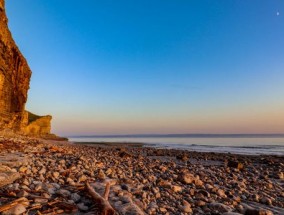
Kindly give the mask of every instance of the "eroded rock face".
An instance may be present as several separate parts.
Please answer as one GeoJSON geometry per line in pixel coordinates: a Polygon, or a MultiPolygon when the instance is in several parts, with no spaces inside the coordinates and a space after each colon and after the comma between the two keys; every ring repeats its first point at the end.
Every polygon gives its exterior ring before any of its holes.
{"type": "Polygon", "coordinates": [[[29,87],[31,72],[26,60],[16,45],[8,28],[8,20],[5,11],[5,4],[4,0],[0,0],[0,129],[10,129],[16,132],[26,132],[36,134],[36,131],[46,133],[50,132],[50,123],[51,117],[47,116],[37,122],[33,122],[30,126],[28,118],[28,114],[25,110],[25,105],[27,101],[27,95],[29,87]],[[42,125],[42,128],[38,128],[42,125]]]}
{"type": "Polygon", "coordinates": [[[28,112],[28,117],[29,117],[27,126],[24,127],[24,133],[28,135],[35,136],[39,135],[41,136],[45,136],[50,134],[51,130],[51,124],[52,116],[37,116],[28,112]],[[32,115],[33,117],[30,116],[32,115]]]}
{"type": "Polygon", "coordinates": [[[31,75],[31,71],[25,59],[22,55],[15,43],[10,32],[8,28],[6,15],[4,7],[4,0],[0,0],[0,55],[0,118],[0,123],[1,127],[8,127],[16,130],[20,129],[24,112],[25,104],[27,100],[27,93],[29,88],[29,84],[31,75]]]}

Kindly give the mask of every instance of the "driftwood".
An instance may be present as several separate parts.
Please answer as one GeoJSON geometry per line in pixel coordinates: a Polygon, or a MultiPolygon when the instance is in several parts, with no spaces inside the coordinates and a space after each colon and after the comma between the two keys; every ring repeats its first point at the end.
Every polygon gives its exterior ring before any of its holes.
{"type": "Polygon", "coordinates": [[[73,213],[77,212],[78,209],[77,209],[76,205],[68,203],[69,202],[60,202],[56,204],[55,205],[55,206],[63,210],[65,211],[63,212],[73,213]]]}
{"type": "Polygon", "coordinates": [[[38,212],[39,215],[52,215],[63,214],[64,212],[65,211],[57,208],[54,208],[53,211],[49,212],[41,212],[43,213],[38,212]]]}
{"type": "Polygon", "coordinates": [[[24,198],[20,198],[4,205],[1,205],[0,208],[0,212],[6,211],[14,207],[19,204],[21,204],[25,206],[28,206],[29,204],[28,200],[27,199],[23,197],[24,198]]]}
{"type": "Polygon", "coordinates": [[[105,191],[103,196],[102,196],[96,192],[92,186],[87,182],[86,183],[86,188],[89,194],[90,194],[94,201],[98,206],[100,211],[98,215],[113,215],[115,214],[115,210],[113,208],[110,204],[108,200],[110,189],[110,183],[107,183],[106,186],[105,191]]]}

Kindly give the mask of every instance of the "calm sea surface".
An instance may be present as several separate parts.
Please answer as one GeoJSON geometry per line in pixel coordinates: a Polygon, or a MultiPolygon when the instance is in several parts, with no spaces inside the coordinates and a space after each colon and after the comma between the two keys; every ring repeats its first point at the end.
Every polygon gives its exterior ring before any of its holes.
{"type": "Polygon", "coordinates": [[[284,137],[263,137],[259,138],[253,137],[207,137],[209,138],[203,137],[72,137],[68,139],[72,142],[83,142],[90,143],[94,142],[121,143],[144,143],[148,147],[164,148],[173,149],[180,149],[193,151],[206,152],[228,152],[238,154],[242,154],[259,155],[263,154],[272,155],[284,155],[284,137]]]}

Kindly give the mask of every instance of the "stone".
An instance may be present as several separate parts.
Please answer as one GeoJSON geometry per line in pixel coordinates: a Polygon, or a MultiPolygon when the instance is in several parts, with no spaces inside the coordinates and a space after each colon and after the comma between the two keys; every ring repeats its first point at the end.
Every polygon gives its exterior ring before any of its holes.
{"type": "Polygon", "coordinates": [[[61,186],[57,183],[51,183],[52,186],[56,189],[60,189],[61,186]]]}
{"type": "Polygon", "coordinates": [[[185,154],[181,154],[183,155],[178,155],[177,154],[176,159],[181,160],[185,162],[189,160],[188,156],[185,154]]]}
{"type": "Polygon", "coordinates": [[[186,202],[188,201],[183,200],[183,204],[184,205],[180,206],[180,210],[186,213],[192,213],[192,211],[190,203],[186,202]]]}
{"type": "Polygon", "coordinates": [[[8,176],[8,175],[4,173],[0,173],[0,181],[1,181],[5,180],[8,176]]]}
{"type": "Polygon", "coordinates": [[[202,194],[204,196],[209,198],[211,196],[210,193],[205,190],[199,190],[198,193],[202,194]]]}
{"type": "Polygon", "coordinates": [[[72,193],[71,196],[71,198],[75,203],[80,201],[81,197],[80,195],[76,193],[72,193]]]}
{"type": "Polygon", "coordinates": [[[42,184],[37,184],[35,188],[33,189],[36,191],[40,191],[42,188],[42,184]]]}
{"type": "Polygon", "coordinates": [[[98,178],[102,180],[104,180],[106,177],[105,172],[104,174],[103,170],[100,169],[98,174],[98,178]]]}
{"type": "Polygon", "coordinates": [[[30,194],[24,190],[20,191],[17,195],[19,197],[26,197],[30,194]]]}
{"type": "Polygon", "coordinates": [[[223,198],[226,198],[227,196],[224,191],[225,190],[219,189],[218,188],[217,193],[218,195],[223,198]]]}
{"type": "Polygon", "coordinates": [[[215,203],[210,203],[209,206],[210,208],[217,211],[221,213],[230,212],[232,210],[231,207],[228,206],[221,203],[217,203],[213,202],[215,203]]]}
{"type": "Polygon", "coordinates": [[[83,203],[79,203],[81,204],[77,204],[78,209],[82,211],[88,211],[89,208],[83,203]]]}
{"type": "Polygon", "coordinates": [[[172,185],[169,181],[163,180],[162,180],[157,184],[162,187],[166,187],[170,188],[172,185]]]}
{"type": "Polygon", "coordinates": [[[172,185],[172,190],[175,192],[181,192],[182,191],[182,187],[180,186],[174,185],[173,187],[172,185]]]}
{"type": "Polygon", "coordinates": [[[6,211],[2,212],[2,215],[18,215],[22,214],[26,212],[26,208],[21,204],[17,204],[16,206],[6,211]]]}
{"type": "Polygon", "coordinates": [[[60,174],[59,172],[53,172],[52,174],[55,179],[58,179],[60,174]]]}
{"type": "Polygon", "coordinates": [[[187,173],[181,173],[179,177],[179,179],[182,183],[189,184],[193,183],[196,179],[195,178],[193,174],[187,173]]]}
{"type": "Polygon", "coordinates": [[[58,194],[65,197],[69,197],[71,194],[71,192],[67,190],[63,189],[61,189],[57,191],[57,195],[58,194]]]}
{"type": "Polygon", "coordinates": [[[204,183],[202,183],[204,182],[199,179],[196,179],[194,183],[195,183],[195,185],[199,187],[203,186],[204,183]]]}
{"type": "Polygon", "coordinates": [[[195,205],[199,206],[199,207],[207,205],[205,204],[207,203],[201,200],[199,200],[195,202],[195,205]]]}
{"type": "Polygon", "coordinates": [[[56,188],[48,188],[47,191],[50,195],[52,195],[56,193],[56,188]]]}
{"type": "MultiPolygon", "coordinates": [[[[3,173],[1,173],[0,182],[0,188],[5,186],[7,185],[11,185],[12,182],[13,184],[13,182],[21,177],[19,173],[7,172],[3,173]]],[[[17,190],[19,189],[14,189],[17,190]]]]}
{"type": "Polygon", "coordinates": [[[37,173],[41,174],[45,174],[46,173],[46,169],[44,168],[43,168],[37,173]]]}
{"type": "Polygon", "coordinates": [[[19,169],[20,174],[21,173],[25,173],[26,172],[28,168],[25,166],[21,166],[19,169]]]}
{"type": "Polygon", "coordinates": [[[246,210],[244,214],[245,215],[272,215],[274,214],[270,211],[262,209],[250,209],[250,208],[246,210]]]}
{"type": "Polygon", "coordinates": [[[80,182],[84,182],[88,179],[87,176],[83,175],[79,177],[78,181],[80,182]]]}
{"type": "Polygon", "coordinates": [[[73,180],[74,179],[68,178],[66,180],[68,183],[69,184],[73,186],[77,185],[76,184],[73,180]]]}
{"type": "Polygon", "coordinates": [[[272,205],[272,200],[271,199],[267,197],[264,197],[260,200],[263,204],[272,205]]]}
{"type": "Polygon", "coordinates": [[[235,161],[231,161],[233,160],[229,161],[228,160],[227,166],[233,168],[240,170],[244,169],[244,165],[242,163],[235,161]]]}
{"type": "Polygon", "coordinates": [[[38,116],[29,112],[28,113],[28,123],[23,129],[23,130],[26,135],[35,136],[47,136],[50,134],[51,128],[51,124],[52,116],[49,115],[45,116],[38,116]]]}

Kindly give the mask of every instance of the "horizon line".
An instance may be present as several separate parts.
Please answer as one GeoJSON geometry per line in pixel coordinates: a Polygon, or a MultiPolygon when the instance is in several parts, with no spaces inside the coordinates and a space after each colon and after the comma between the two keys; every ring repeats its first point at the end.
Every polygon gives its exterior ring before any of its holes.
{"type": "Polygon", "coordinates": [[[203,133],[176,133],[178,134],[172,133],[168,133],[170,134],[114,134],[96,135],[98,134],[90,135],[67,135],[68,138],[121,138],[130,137],[134,138],[149,137],[199,137],[199,138],[203,137],[205,138],[210,137],[214,138],[215,137],[221,137],[219,138],[226,137],[275,137],[284,137],[284,133],[237,133],[223,134],[203,133]]]}

